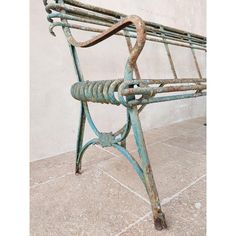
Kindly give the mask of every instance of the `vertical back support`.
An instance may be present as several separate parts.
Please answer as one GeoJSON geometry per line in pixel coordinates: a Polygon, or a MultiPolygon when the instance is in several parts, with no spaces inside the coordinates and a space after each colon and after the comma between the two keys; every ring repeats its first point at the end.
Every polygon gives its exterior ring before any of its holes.
{"type": "MultiPolygon", "coordinates": [[[[201,74],[201,73],[197,59],[194,49],[194,48],[191,47],[192,54],[194,59],[195,65],[200,79],[203,79],[202,75],[201,74]]],[[[190,39],[189,42],[190,46],[192,46],[192,43],[190,39]]]]}
{"type": "Polygon", "coordinates": [[[168,44],[167,45],[166,40],[164,36],[165,36],[163,32],[164,32],[164,28],[161,26],[160,28],[162,31],[161,35],[163,36],[164,45],[168,56],[169,61],[173,75],[176,80],[178,78],[177,75],[174,64],[170,51],[168,44]]]}

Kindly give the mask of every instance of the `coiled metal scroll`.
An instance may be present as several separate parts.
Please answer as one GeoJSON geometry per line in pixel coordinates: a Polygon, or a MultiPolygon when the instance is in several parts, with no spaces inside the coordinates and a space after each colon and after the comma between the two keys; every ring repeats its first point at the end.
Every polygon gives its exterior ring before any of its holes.
{"type": "Polygon", "coordinates": [[[120,101],[115,98],[115,92],[119,91],[118,90],[118,87],[122,84],[123,80],[107,80],[103,81],[92,81],[78,82],[71,86],[71,93],[74,98],[81,101],[87,101],[101,103],[120,105],[120,101]]]}
{"type": "Polygon", "coordinates": [[[81,101],[100,103],[112,104],[117,105],[123,104],[125,106],[140,105],[149,103],[158,102],[169,100],[174,100],[184,98],[200,96],[204,95],[206,87],[206,79],[174,79],[152,80],[138,80],[126,81],[122,79],[118,79],[116,80],[88,81],[75,83],[71,88],[71,93],[74,98],[81,101]],[[192,93],[178,94],[172,95],[170,96],[166,95],[174,92],[177,93],[183,91],[192,91],[192,93]],[[154,97],[157,94],[166,94],[162,96],[154,97]],[[141,97],[136,100],[136,95],[141,95],[141,97]],[[154,87],[150,87],[149,85],[159,85],[154,87]],[[132,99],[127,99],[128,96],[132,96],[132,99]]]}

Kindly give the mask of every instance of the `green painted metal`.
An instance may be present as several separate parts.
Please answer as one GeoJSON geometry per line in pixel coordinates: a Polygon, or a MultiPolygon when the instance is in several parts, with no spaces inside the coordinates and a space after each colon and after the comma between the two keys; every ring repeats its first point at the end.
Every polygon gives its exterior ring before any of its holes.
{"type": "Polygon", "coordinates": [[[144,185],[150,199],[154,222],[156,229],[160,230],[167,227],[165,217],[162,211],[159,198],[150,163],[139,117],[139,113],[144,109],[147,104],[181,99],[192,98],[206,95],[206,79],[202,77],[194,50],[201,50],[206,51],[206,38],[202,36],[158,24],[153,22],[143,21],[139,16],[128,16],[117,12],[86,4],[73,0],[53,0],[49,3],[45,0],[43,0],[50,24],[49,30],[51,34],[55,36],[54,27],[61,26],[68,42],[70,51],[78,81],[71,88],[71,93],[73,97],[81,102],[80,117],[78,131],[76,158],[76,174],[80,174],[83,155],[88,147],[95,144],[104,147],[114,147],[130,162],[134,170],[140,178],[144,185]],[[113,80],[85,81],[80,66],[79,59],[77,54],[76,47],[86,48],[97,44],[114,35],[125,37],[130,54],[125,65],[124,78],[113,80]],[[142,80],[137,64],[137,60],[144,46],[146,41],[150,41],[164,44],[173,74],[174,79],[164,79],[142,80]],[[118,106],[122,104],[127,109],[126,118],[126,123],[117,131],[113,133],[106,133],[99,131],[94,122],[89,111],[88,102],[111,104],[118,106]],[[199,78],[178,78],[169,47],[169,44],[181,47],[191,48],[199,78]],[[132,127],[136,144],[140,159],[140,165],[135,159],[126,149],[126,139],[131,129],[132,127]],[[72,34],[70,29],[95,32],[100,33],[93,38],[84,42],[78,42],[72,34]],[[96,137],[83,144],[86,119],[96,137]],[[133,47],[130,38],[135,38],[136,42],[133,47]],[[142,96],[137,99],[137,95],[142,96]],[[134,72],[136,79],[134,79],[134,72]]]}
{"type": "MultiPolygon", "coordinates": [[[[169,79],[161,80],[128,80],[131,82],[127,82],[126,80],[116,79],[118,80],[108,80],[94,81],[78,82],[71,86],[71,93],[74,98],[81,101],[91,102],[98,103],[103,103],[117,105],[123,104],[125,107],[129,106],[130,102],[125,98],[131,95],[142,95],[142,97],[138,99],[133,98],[132,104],[139,104],[137,105],[146,104],[147,98],[153,97],[153,95],[164,93],[168,93],[197,90],[198,91],[197,95],[202,96],[206,94],[201,91],[206,90],[205,79],[175,79],[167,80],[169,79]],[[146,86],[154,84],[158,84],[163,86],[152,87],[146,86]],[[118,98],[114,97],[116,92],[118,94],[118,98]],[[138,85],[138,87],[134,88],[134,85],[138,85]],[[172,85],[170,86],[164,86],[165,85],[172,85]]],[[[169,98],[173,97],[172,101],[179,96],[174,95],[170,95],[169,98]]]]}
{"type": "Polygon", "coordinates": [[[134,169],[144,184],[145,184],[145,181],[143,171],[141,167],[140,167],[138,163],[126,149],[127,148],[122,147],[122,146],[115,143],[115,144],[111,145],[115,148],[123,155],[125,156],[127,160],[131,163],[134,169]]]}
{"type": "Polygon", "coordinates": [[[156,229],[160,230],[167,227],[164,214],[161,209],[160,201],[158,195],[153,175],[151,167],[149,160],[147,151],[141,126],[140,120],[139,120],[137,107],[136,106],[132,108],[128,108],[131,119],[132,126],[134,134],[136,144],[141,161],[142,168],[145,182],[145,186],[150,199],[153,215],[154,222],[156,229]]]}

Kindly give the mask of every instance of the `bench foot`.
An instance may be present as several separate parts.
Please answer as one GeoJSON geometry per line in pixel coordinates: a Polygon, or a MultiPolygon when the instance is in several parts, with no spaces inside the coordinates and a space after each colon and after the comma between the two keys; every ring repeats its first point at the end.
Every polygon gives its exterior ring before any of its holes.
{"type": "Polygon", "coordinates": [[[167,227],[167,226],[164,213],[161,213],[155,220],[154,218],[154,223],[155,229],[160,231],[160,230],[168,228],[167,227]]]}
{"type": "Polygon", "coordinates": [[[80,163],[79,165],[76,165],[75,170],[75,175],[79,175],[82,174],[81,167],[80,163]]]}

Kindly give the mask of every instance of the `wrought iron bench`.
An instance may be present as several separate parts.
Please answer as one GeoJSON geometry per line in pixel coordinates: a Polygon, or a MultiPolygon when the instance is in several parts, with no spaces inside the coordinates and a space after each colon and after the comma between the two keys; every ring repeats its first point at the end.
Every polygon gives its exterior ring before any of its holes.
{"type": "Polygon", "coordinates": [[[68,42],[78,80],[79,81],[71,86],[71,93],[73,97],[81,102],[81,109],[77,145],[76,168],[76,174],[80,174],[82,157],[86,149],[91,145],[98,144],[104,147],[113,147],[126,157],[131,164],[143,183],[149,196],[155,225],[156,229],[160,230],[167,227],[165,217],[162,211],[149,159],[139,118],[139,114],[147,104],[201,96],[206,95],[206,79],[202,77],[196,55],[194,50],[202,50],[206,52],[206,38],[202,36],[158,24],[153,22],[143,21],[140,17],[133,15],[128,16],[117,12],[81,3],[82,2],[71,0],[57,0],[49,2],[44,0],[45,9],[48,14],[47,18],[50,23],[49,29],[51,34],[55,36],[54,27],[61,26],[68,42]],[[127,60],[123,79],[91,81],[85,81],[80,66],[78,56],[76,51],[76,47],[84,48],[93,46],[114,35],[125,37],[129,50],[130,54],[127,60]],[[142,80],[136,62],[143,48],[146,41],[150,41],[164,44],[173,75],[173,79],[142,80]],[[105,133],[98,130],[91,117],[88,106],[88,102],[112,104],[117,105],[123,104],[127,111],[127,122],[121,129],[114,133],[105,133]],[[199,78],[178,78],[173,61],[169,45],[173,45],[181,47],[189,48],[192,52],[199,78]],[[132,127],[141,163],[141,166],[126,149],[126,140],[131,128],[132,127]],[[75,39],[71,33],[71,29],[94,32],[99,33],[94,37],[84,42],[80,42],[75,39]],[[97,137],[83,144],[83,139],[86,119],[97,137]],[[136,44],[132,46],[131,38],[136,38],[136,44]]]}

